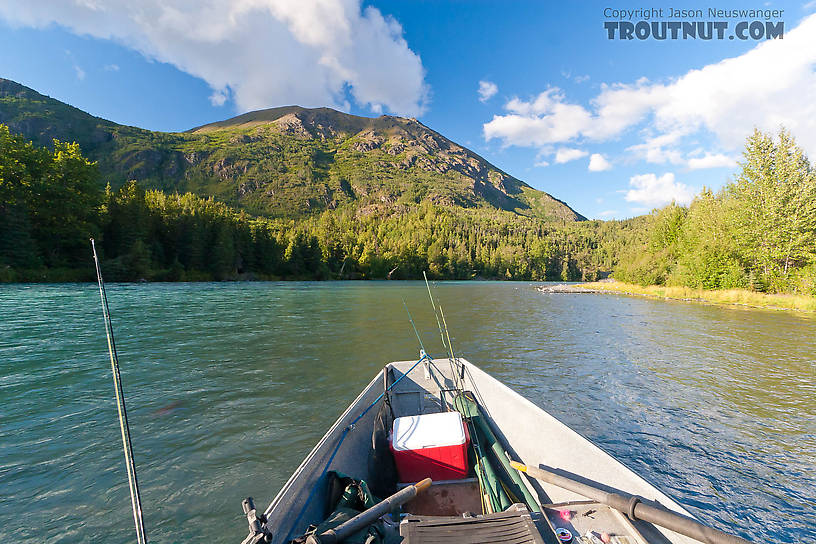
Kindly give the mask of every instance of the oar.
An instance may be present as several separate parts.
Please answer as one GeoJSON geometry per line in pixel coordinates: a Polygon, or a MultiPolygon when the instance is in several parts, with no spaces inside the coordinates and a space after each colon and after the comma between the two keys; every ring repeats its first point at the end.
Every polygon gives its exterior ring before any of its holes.
{"type": "Polygon", "coordinates": [[[511,466],[537,479],[574,492],[627,514],[633,520],[641,520],[655,524],[680,534],[708,544],[751,544],[749,541],[702,524],[692,519],[672,511],[664,507],[657,507],[644,504],[641,497],[635,495],[611,493],[544,469],[524,465],[515,461],[510,461],[511,466]]]}
{"type": "Polygon", "coordinates": [[[432,481],[429,477],[417,483],[408,486],[338,526],[319,535],[311,535],[307,537],[306,544],[333,544],[341,542],[354,533],[369,525],[383,515],[393,510],[413,498],[420,492],[431,486],[432,481]]]}

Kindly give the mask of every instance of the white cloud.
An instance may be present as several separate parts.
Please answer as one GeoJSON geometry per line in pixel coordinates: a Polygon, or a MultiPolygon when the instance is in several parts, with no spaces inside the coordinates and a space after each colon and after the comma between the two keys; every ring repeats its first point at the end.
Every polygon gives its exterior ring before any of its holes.
{"type": "Polygon", "coordinates": [[[86,75],[85,71],[80,67],[76,60],[76,59],[71,51],[66,49],[65,52],[66,55],[69,59],[78,81],[83,81],[86,75]]]}
{"type": "Polygon", "coordinates": [[[684,159],[682,154],[679,150],[671,148],[681,140],[682,134],[680,131],[673,131],[657,136],[647,137],[643,143],[630,146],[626,149],[636,157],[647,162],[655,164],[663,164],[668,163],[680,165],[684,163],[684,159]]]}
{"type": "Polygon", "coordinates": [[[619,214],[619,211],[615,210],[606,210],[597,214],[597,216],[601,218],[605,218],[613,216],[619,214]]]}
{"type": "Polygon", "coordinates": [[[111,71],[115,72],[120,70],[120,67],[116,64],[109,64],[104,66],[104,70],[107,71],[111,71]]]}
{"type": "Polygon", "coordinates": [[[588,166],[588,170],[592,172],[597,172],[609,170],[612,166],[610,162],[601,154],[595,153],[590,156],[590,161],[588,166]]]}
{"type": "Polygon", "coordinates": [[[572,71],[562,71],[561,74],[564,78],[568,80],[572,79],[575,83],[580,84],[589,80],[590,76],[586,74],[584,75],[580,75],[572,76],[572,71]]]}
{"type": "Polygon", "coordinates": [[[218,107],[222,106],[226,103],[230,96],[228,88],[220,90],[214,90],[210,96],[209,99],[212,105],[218,107]]]}
{"type": "Polygon", "coordinates": [[[761,42],[744,54],[696,69],[667,82],[651,82],[643,78],[631,84],[617,83],[601,85],[601,91],[586,106],[569,101],[561,89],[553,87],[528,100],[514,98],[505,104],[506,114],[496,116],[483,126],[485,139],[500,139],[504,146],[538,146],[590,141],[601,142],[619,138],[629,129],[648,123],[650,129],[633,135],[641,141],[628,147],[635,157],[657,163],[684,164],[686,141],[701,132],[713,136],[720,154],[739,150],[755,126],[766,131],[776,131],[780,125],[787,126],[810,156],[816,156],[816,65],[816,15],[810,15],[781,39],[761,42]]]}
{"type": "Polygon", "coordinates": [[[549,166],[550,163],[548,161],[544,160],[537,160],[534,164],[535,167],[545,167],[549,166]]]}
{"type": "Polygon", "coordinates": [[[498,86],[492,82],[483,80],[479,82],[479,89],[478,87],[479,100],[484,103],[497,94],[498,90],[498,86]]]}
{"type": "Polygon", "coordinates": [[[673,173],[667,173],[659,177],[653,173],[632,176],[629,181],[630,189],[626,192],[625,201],[634,202],[653,207],[659,207],[674,201],[679,204],[688,205],[694,197],[694,193],[691,188],[684,184],[676,181],[673,173]]]}
{"type": "Polygon", "coordinates": [[[566,163],[578,159],[587,155],[588,151],[572,148],[560,148],[556,151],[555,158],[555,162],[559,164],[566,163]]]}
{"type": "Polygon", "coordinates": [[[737,166],[737,161],[732,157],[722,154],[713,154],[707,153],[702,157],[689,158],[687,165],[690,170],[701,169],[725,167],[733,167],[737,166]]]}
{"type": "Polygon", "coordinates": [[[483,126],[484,133],[487,140],[498,138],[503,140],[504,145],[515,145],[535,147],[543,147],[553,143],[564,142],[574,139],[592,122],[591,115],[580,106],[565,103],[562,91],[556,88],[551,88],[539,94],[533,101],[526,102],[516,98],[511,99],[504,107],[512,113],[502,116],[494,116],[493,120],[483,126]]]}
{"type": "Polygon", "coordinates": [[[151,59],[171,64],[183,71],[206,81],[212,89],[214,103],[229,95],[241,111],[290,104],[343,107],[350,96],[361,107],[382,108],[398,114],[419,115],[424,111],[428,93],[421,58],[408,47],[399,23],[372,7],[362,8],[361,0],[221,0],[173,2],[162,0],[73,0],[57,3],[47,0],[0,0],[0,17],[12,25],[41,28],[57,24],[76,34],[112,40],[138,51],[151,59]]]}

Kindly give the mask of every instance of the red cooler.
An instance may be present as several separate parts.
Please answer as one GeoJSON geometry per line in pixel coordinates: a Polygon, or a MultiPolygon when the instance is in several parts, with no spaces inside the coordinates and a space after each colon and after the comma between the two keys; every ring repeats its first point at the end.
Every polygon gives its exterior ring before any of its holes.
{"type": "Polygon", "coordinates": [[[460,414],[454,411],[441,413],[402,417],[395,419],[391,438],[391,449],[394,456],[400,482],[416,482],[429,477],[436,481],[443,480],[462,479],[468,475],[468,456],[469,436],[460,414]]]}

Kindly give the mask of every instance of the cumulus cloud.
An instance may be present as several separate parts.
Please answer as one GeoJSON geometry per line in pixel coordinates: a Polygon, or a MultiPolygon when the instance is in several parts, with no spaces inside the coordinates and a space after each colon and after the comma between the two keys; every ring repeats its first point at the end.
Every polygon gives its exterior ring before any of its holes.
{"type": "MultiPolygon", "coordinates": [[[[620,138],[625,132],[648,123],[649,130],[640,130],[633,136],[641,141],[628,147],[633,156],[654,163],[684,164],[688,161],[686,141],[702,133],[712,136],[717,145],[713,156],[739,150],[755,126],[767,131],[775,131],[781,125],[786,126],[811,156],[816,155],[816,64],[816,14],[807,17],[782,39],[763,41],[744,54],[696,69],[667,82],[653,82],[644,78],[632,83],[603,84],[599,93],[585,105],[570,101],[561,89],[552,87],[527,100],[513,98],[505,104],[506,113],[494,116],[483,128],[486,140],[499,139],[506,146],[538,147],[555,144],[602,142],[620,138]]],[[[694,161],[695,168],[724,164],[723,160],[707,159],[694,161]]]]}
{"type": "Polygon", "coordinates": [[[595,153],[590,156],[590,161],[588,166],[588,170],[592,172],[597,172],[609,170],[612,166],[610,162],[601,154],[595,153]]]}
{"type": "Polygon", "coordinates": [[[600,212],[596,215],[601,218],[606,218],[614,216],[620,213],[616,210],[606,210],[601,212],[600,212]]]}
{"type": "Polygon", "coordinates": [[[635,157],[650,163],[659,164],[669,163],[678,165],[683,164],[685,160],[682,153],[677,149],[673,147],[679,143],[683,135],[682,131],[673,131],[656,136],[646,137],[643,143],[630,146],[626,149],[635,157]]]}
{"type": "Polygon", "coordinates": [[[582,106],[566,103],[563,92],[557,88],[550,88],[537,96],[534,100],[528,101],[513,98],[504,106],[511,114],[496,116],[483,127],[485,137],[488,141],[494,138],[502,139],[504,145],[512,145],[534,147],[543,147],[550,144],[570,141],[581,135],[582,131],[592,122],[592,117],[582,106]]]}
{"type": "Polygon", "coordinates": [[[661,207],[673,201],[683,205],[689,205],[695,194],[691,188],[684,184],[676,181],[673,173],[666,173],[659,177],[653,173],[632,176],[629,181],[630,189],[626,192],[625,200],[653,207],[661,207]]]}
{"type": "Polygon", "coordinates": [[[479,83],[478,93],[479,95],[479,100],[484,103],[497,94],[498,90],[498,86],[493,82],[481,80],[479,83]]]}
{"type": "Polygon", "coordinates": [[[41,28],[57,24],[76,34],[115,41],[140,52],[148,58],[171,64],[183,71],[206,81],[213,90],[212,103],[223,103],[230,96],[241,111],[281,105],[328,106],[347,109],[351,98],[361,106],[407,115],[420,115],[426,107],[427,91],[421,58],[408,47],[399,23],[371,6],[363,8],[360,0],[143,0],[136,2],[125,0],[69,0],[62,2],[0,0],[0,17],[12,25],[41,28]]]}
{"type": "Polygon", "coordinates": [[[687,165],[690,170],[701,169],[727,167],[733,167],[737,166],[737,161],[732,157],[722,154],[715,154],[707,153],[701,157],[694,157],[689,159],[687,165]]]}
{"type": "Polygon", "coordinates": [[[556,151],[555,158],[555,162],[559,164],[566,163],[580,158],[585,156],[589,153],[584,150],[572,148],[560,148],[556,151]]]}

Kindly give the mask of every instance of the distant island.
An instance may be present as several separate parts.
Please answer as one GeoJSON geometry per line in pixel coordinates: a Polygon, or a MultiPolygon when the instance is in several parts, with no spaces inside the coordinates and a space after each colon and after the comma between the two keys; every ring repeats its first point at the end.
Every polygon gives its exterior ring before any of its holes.
{"type": "Polygon", "coordinates": [[[623,221],[589,221],[560,200],[517,179],[414,119],[386,116],[370,118],[349,115],[326,108],[309,109],[291,106],[253,112],[179,133],[162,133],[120,125],[91,115],[11,81],[0,79],[0,281],[88,281],[93,279],[87,244],[90,236],[99,239],[106,276],[109,280],[188,281],[249,279],[414,279],[426,271],[435,279],[486,279],[592,281],[608,276],[639,285],[686,286],[701,289],[736,289],[816,295],[816,173],[791,135],[782,130],[776,138],[758,131],[748,137],[741,173],[717,194],[705,189],[688,207],[672,204],[646,215],[623,221]]]}

